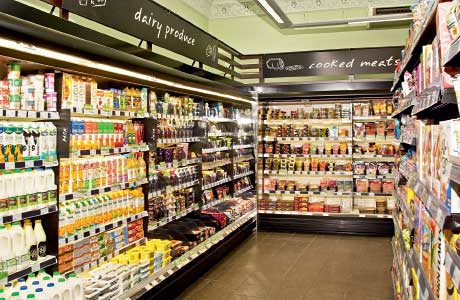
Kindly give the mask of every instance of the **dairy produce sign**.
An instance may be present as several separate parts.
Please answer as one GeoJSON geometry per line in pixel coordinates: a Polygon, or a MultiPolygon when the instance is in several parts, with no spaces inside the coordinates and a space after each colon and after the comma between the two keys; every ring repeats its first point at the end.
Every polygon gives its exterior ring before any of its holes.
{"type": "Polygon", "coordinates": [[[217,56],[218,40],[181,18],[159,5],[150,0],[63,0],[62,4],[62,8],[91,20],[152,43],[157,46],[167,49],[190,58],[212,66],[217,64],[217,56]]]}
{"type": "Polygon", "coordinates": [[[397,64],[400,60],[402,47],[388,47],[384,48],[349,49],[343,50],[304,52],[288,53],[268,54],[263,56],[264,64],[264,78],[307,76],[342,75],[363,74],[393,73],[397,64]]]}

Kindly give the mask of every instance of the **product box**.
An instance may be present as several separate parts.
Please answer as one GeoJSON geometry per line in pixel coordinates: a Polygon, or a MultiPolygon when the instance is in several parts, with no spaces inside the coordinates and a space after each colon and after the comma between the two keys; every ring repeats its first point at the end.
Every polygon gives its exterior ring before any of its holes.
{"type": "Polygon", "coordinates": [[[431,125],[431,148],[429,152],[424,154],[427,156],[430,156],[430,173],[431,177],[426,180],[430,183],[428,185],[437,197],[438,196],[439,182],[436,178],[436,173],[440,166],[440,160],[437,161],[437,152],[441,149],[437,149],[437,145],[440,133],[440,125],[431,125]]]}
{"type": "MultiPolygon", "coordinates": [[[[440,61],[443,62],[449,54],[450,47],[452,43],[452,39],[450,35],[447,23],[448,14],[452,6],[452,2],[444,2],[442,3],[438,3],[437,8],[436,22],[438,27],[437,32],[439,38],[440,48],[440,61]]],[[[442,66],[442,84],[444,88],[452,88],[453,86],[454,77],[445,72],[445,68],[442,66]]]]}

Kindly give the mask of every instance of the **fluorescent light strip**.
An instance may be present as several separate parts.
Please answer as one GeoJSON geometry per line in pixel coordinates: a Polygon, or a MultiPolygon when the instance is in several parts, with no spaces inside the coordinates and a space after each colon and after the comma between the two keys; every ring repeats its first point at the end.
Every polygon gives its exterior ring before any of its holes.
{"type": "Polygon", "coordinates": [[[411,20],[414,18],[408,17],[404,17],[406,18],[401,18],[383,19],[370,20],[356,21],[348,22],[349,25],[360,24],[374,23],[387,22],[402,21],[411,20]]]}
{"type": "Polygon", "coordinates": [[[278,23],[283,24],[284,22],[283,20],[278,14],[266,1],[267,0],[257,0],[264,8],[278,23]]]}
{"type": "Polygon", "coordinates": [[[72,55],[62,53],[44,48],[39,47],[2,38],[0,38],[0,43],[1,47],[15,50],[31,54],[72,63],[90,68],[97,69],[115,74],[119,74],[131,77],[161,84],[172,87],[181,89],[229,99],[253,104],[253,102],[243,98],[199,88],[197,88],[166,80],[136,72],[131,71],[110,65],[100,63],[72,55]]]}

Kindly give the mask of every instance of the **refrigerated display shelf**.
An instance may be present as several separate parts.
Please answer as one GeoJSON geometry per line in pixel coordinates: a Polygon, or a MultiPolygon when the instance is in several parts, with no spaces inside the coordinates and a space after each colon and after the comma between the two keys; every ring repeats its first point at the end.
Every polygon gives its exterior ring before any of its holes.
{"type": "Polygon", "coordinates": [[[204,185],[203,184],[202,190],[205,190],[210,189],[217,186],[227,183],[232,181],[232,178],[225,178],[225,179],[217,181],[217,182],[212,183],[204,185]]]}
{"type": "Polygon", "coordinates": [[[94,226],[92,228],[71,236],[69,237],[59,237],[59,246],[62,246],[76,242],[95,235],[101,233],[105,232],[140,219],[147,217],[148,215],[147,210],[129,217],[123,217],[119,219],[105,224],[94,226]]]}
{"type": "Polygon", "coordinates": [[[147,240],[146,238],[141,238],[141,239],[127,245],[126,246],[114,251],[114,252],[109,254],[106,256],[99,258],[97,261],[89,263],[74,269],[73,270],[68,272],[69,273],[73,272],[77,274],[89,271],[90,270],[97,267],[110,260],[114,257],[124,253],[131,249],[135,247],[140,246],[145,244],[147,240]]]}
{"type": "Polygon", "coordinates": [[[360,143],[391,143],[394,139],[394,137],[392,136],[386,137],[372,136],[368,136],[366,137],[359,137],[353,138],[353,142],[360,143]]]}
{"type": "Polygon", "coordinates": [[[54,256],[49,255],[45,257],[39,257],[39,259],[27,268],[10,273],[6,278],[2,279],[0,279],[0,285],[4,285],[7,283],[26,276],[32,273],[38,272],[41,269],[47,268],[57,264],[57,258],[54,256]]]}
{"type": "Polygon", "coordinates": [[[303,124],[307,123],[312,124],[327,124],[325,125],[332,124],[351,124],[353,120],[349,119],[344,119],[346,118],[342,119],[294,119],[272,120],[264,120],[264,124],[269,125],[299,124],[303,124]]]}
{"type": "Polygon", "coordinates": [[[394,179],[395,177],[396,176],[392,174],[389,174],[385,175],[353,175],[353,178],[358,179],[394,179]]]}
{"type": "Polygon", "coordinates": [[[45,206],[46,207],[31,209],[27,209],[26,207],[25,211],[11,214],[10,213],[6,213],[6,214],[0,217],[0,224],[5,224],[14,222],[18,221],[47,215],[48,214],[57,212],[58,208],[57,209],[57,204],[49,204],[45,206]]]}
{"type": "Polygon", "coordinates": [[[392,218],[392,215],[384,214],[371,214],[349,213],[341,213],[319,212],[310,212],[294,211],[290,211],[268,210],[258,210],[259,215],[260,214],[269,214],[290,215],[294,215],[317,216],[325,217],[334,216],[332,217],[337,216],[355,218],[392,218]]]}
{"type": "Polygon", "coordinates": [[[48,162],[43,160],[25,160],[27,161],[17,162],[4,162],[0,163],[0,170],[16,170],[29,168],[46,167],[55,167],[59,165],[59,162],[57,161],[48,162]]]}
{"type": "Polygon", "coordinates": [[[245,145],[233,145],[232,148],[234,150],[238,150],[243,149],[252,148],[255,146],[252,144],[247,144],[245,145]]]}
{"type": "Polygon", "coordinates": [[[234,133],[232,132],[227,132],[215,133],[211,132],[207,134],[207,137],[213,137],[211,138],[226,136],[231,137],[229,136],[234,136],[234,133]]]}
{"type": "Polygon", "coordinates": [[[265,153],[263,154],[258,154],[259,159],[260,158],[310,158],[335,158],[350,159],[354,157],[352,155],[340,154],[323,154],[325,155],[319,154],[271,154],[265,153]]]}
{"type": "Polygon", "coordinates": [[[339,137],[331,138],[333,137],[328,138],[324,137],[277,137],[265,136],[262,141],[276,141],[297,142],[306,142],[310,141],[325,142],[341,142],[352,141],[352,137],[339,137]]]}
{"type": "Polygon", "coordinates": [[[334,175],[349,176],[353,175],[353,171],[284,171],[278,171],[264,170],[263,173],[265,175],[276,175],[280,176],[299,175],[317,175],[321,176],[328,175],[334,175]]]}
{"type": "Polygon", "coordinates": [[[156,191],[150,192],[149,191],[148,197],[149,199],[160,196],[166,193],[170,193],[183,189],[191,187],[195,185],[199,184],[199,180],[194,180],[194,181],[177,185],[178,186],[168,186],[164,189],[156,191]]]}
{"type": "Polygon", "coordinates": [[[389,120],[393,118],[390,116],[353,116],[353,121],[376,121],[389,120]]]}
{"type": "Polygon", "coordinates": [[[235,123],[238,121],[235,119],[226,118],[216,117],[203,117],[203,120],[205,120],[212,123],[235,123]]]}
{"type": "Polygon", "coordinates": [[[73,116],[77,116],[82,115],[80,116],[95,117],[119,117],[140,118],[149,118],[151,114],[144,112],[123,111],[119,110],[107,110],[95,109],[75,108],[75,107],[71,109],[72,115],[73,116]]]}
{"type": "Polygon", "coordinates": [[[71,153],[70,152],[70,157],[73,158],[84,156],[105,155],[115,154],[128,153],[142,152],[149,151],[149,149],[148,145],[145,145],[141,146],[129,146],[106,149],[79,150],[71,153]]]}
{"type": "Polygon", "coordinates": [[[266,194],[271,196],[278,195],[312,195],[331,196],[352,196],[353,192],[332,192],[308,191],[280,191],[282,190],[271,191],[259,190],[258,193],[261,194],[266,194]]]}
{"type": "Polygon", "coordinates": [[[247,192],[248,192],[253,189],[253,188],[252,184],[251,186],[246,187],[234,192],[234,196],[236,197],[241,195],[247,192]]]}
{"type": "Polygon", "coordinates": [[[193,158],[195,159],[183,160],[179,161],[175,161],[171,163],[161,163],[153,168],[153,170],[160,171],[169,169],[173,168],[182,167],[198,163],[201,163],[201,158],[193,158]]]}
{"type": "Polygon", "coordinates": [[[395,156],[396,155],[385,155],[377,154],[373,155],[363,154],[354,154],[351,156],[355,159],[383,159],[387,160],[389,159],[394,160],[395,156]]]}
{"type": "Polygon", "coordinates": [[[255,173],[252,171],[248,172],[246,172],[241,174],[237,174],[233,176],[234,181],[236,179],[242,178],[253,174],[255,173]]]}
{"type": "MultiPolygon", "coordinates": [[[[254,221],[257,212],[254,210],[242,216],[229,225],[206,240],[194,248],[187,252],[157,273],[153,274],[123,295],[123,299],[128,300],[133,300],[140,299],[146,296],[145,294],[149,293],[164,281],[175,275],[184,268],[201,257],[213,257],[208,252],[212,251],[221,244],[225,242],[227,237],[228,237],[250,221],[254,221]]],[[[161,299],[165,299],[162,297],[155,297],[161,299]]]]}
{"type": "Polygon", "coordinates": [[[64,193],[59,195],[59,201],[66,201],[78,199],[80,198],[92,196],[108,192],[117,191],[132,188],[138,187],[148,183],[147,178],[137,181],[119,184],[115,184],[110,186],[96,188],[83,192],[64,193]]]}
{"type": "Polygon", "coordinates": [[[202,149],[202,153],[212,153],[216,152],[227,151],[231,149],[228,147],[220,147],[218,148],[214,148],[202,149]]]}
{"type": "Polygon", "coordinates": [[[249,156],[235,157],[234,156],[234,160],[233,163],[237,163],[241,162],[248,161],[255,159],[253,155],[247,155],[249,156]]]}
{"type": "Polygon", "coordinates": [[[176,120],[191,121],[202,120],[202,117],[198,116],[188,115],[189,116],[181,115],[174,115],[158,113],[156,116],[157,119],[163,119],[176,120]]]}
{"type": "Polygon", "coordinates": [[[158,139],[157,141],[157,145],[171,144],[184,143],[197,142],[201,141],[202,137],[190,137],[188,138],[178,138],[162,139],[158,139]]]}
{"type": "Polygon", "coordinates": [[[199,205],[195,203],[188,208],[182,211],[176,213],[175,215],[169,216],[160,220],[155,222],[151,222],[148,226],[148,231],[152,231],[159,227],[163,226],[188,214],[193,211],[200,209],[199,205]]]}
{"type": "Polygon", "coordinates": [[[221,161],[207,162],[203,162],[202,164],[202,168],[203,170],[207,170],[212,169],[217,167],[221,167],[232,163],[231,160],[219,160],[221,161]]]}
{"type": "Polygon", "coordinates": [[[31,121],[36,120],[59,120],[60,118],[59,112],[38,111],[16,110],[4,109],[0,109],[0,119],[7,119],[11,118],[18,119],[27,119],[31,121]]]}

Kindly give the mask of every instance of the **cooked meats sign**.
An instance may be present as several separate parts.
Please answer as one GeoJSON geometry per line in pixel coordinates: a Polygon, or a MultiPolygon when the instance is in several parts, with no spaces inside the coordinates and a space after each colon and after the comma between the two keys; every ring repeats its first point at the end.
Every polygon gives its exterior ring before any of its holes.
{"type": "Polygon", "coordinates": [[[355,49],[327,51],[285,53],[271,54],[264,55],[264,78],[294,77],[301,76],[345,75],[360,74],[394,73],[397,62],[400,60],[402,47],[389,47],[385,48],[377,48],[355,49]]]}
{"type": "Polygon", "coordinates": [[[157,46],[167,49],[190,58],[212,66],[217,64],[217,53],[218,41],[207,33],[203,31],[159,5],[150,0],[63,0],[61,7],[71,12],[91,20],[152,43],[157,46]]]}

